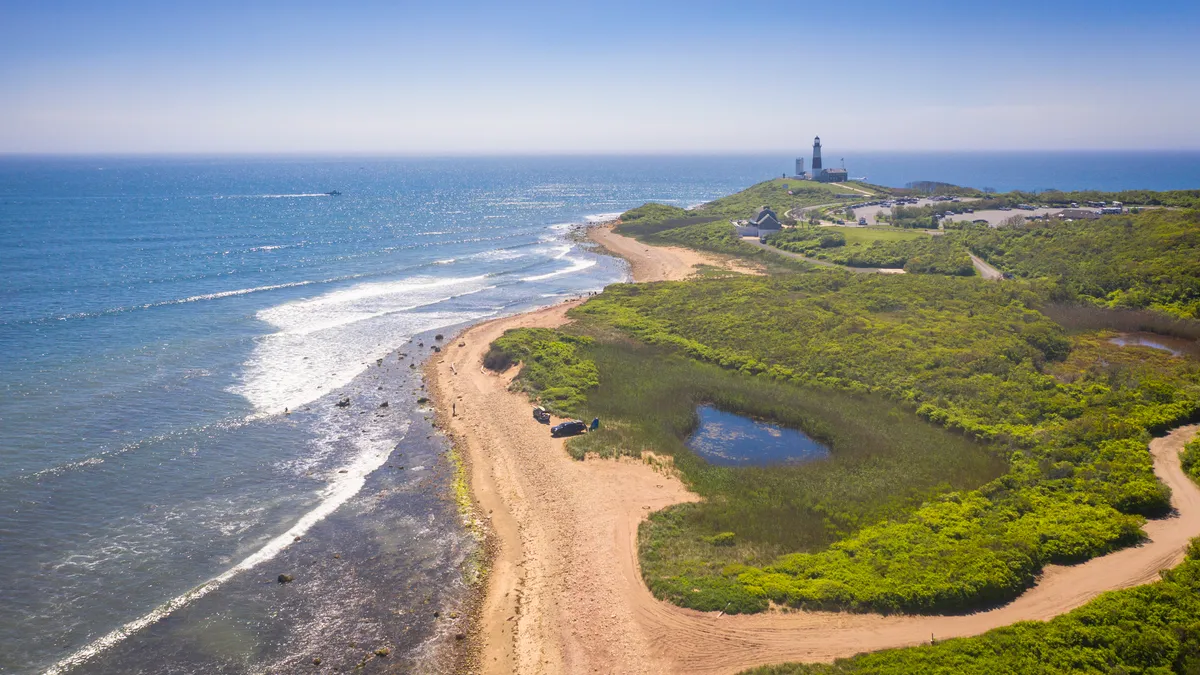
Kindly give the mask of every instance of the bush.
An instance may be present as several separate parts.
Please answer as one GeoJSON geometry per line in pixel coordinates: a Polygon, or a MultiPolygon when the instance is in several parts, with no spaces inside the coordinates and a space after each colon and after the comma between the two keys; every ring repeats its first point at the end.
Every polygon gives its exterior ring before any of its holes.
{"type": "Polygon", "coordinates": [[[485,367],[500,371],[506,370],[518,361],[523,365],[513,382],[513,386],[534,396],[548,409],[558,414],[571,414],[583,403],[585,390],[599,385],[599,374],[594,362],[581,356],[578,350],[580,346],[590,344],[590,338],[565,336],[553,330],[540,328],[520,328],[507,331],[491,345],[484,361],[485,367]]]}
{"type": "MultiPolygon", "coordinates": [[[[889,518],[842,531],[841,538],[824,550],[784,554],[771,561],[729,560],[683,546],[661,547],[703,510],[680,506],[652,516],[641,534],[644,570],[668,568],[647,560],[690,555],[707,561],[686,574],[691,580],[720,563],[740,563],[725,579],[743,584],[746,595],[798,606],[924,612],[960,611],[1015,598],[1045,564],[1081,561],[1138,541],[1142,517],[1162,515],[1169,509],[1169,491],[1155,478],[1146,444],[1150,434],[1200,414],[1200,364],[1161,353],[1116,346],[1105,333],[1068,336],[1036,309],[1051,293],[1046,286],[931,277],[822,273],[768,278],[746,278],[633,286],[616,285],[572,312],[578,318],[734,371],[767,380],[881,394],[908,405],[930,422],[1011,447],[1007,474],[979,488],[948,493],[889,518]]],[[[734,521],[708,532],[737,531],[740,540],[748,525],[734,521]]],[[[673,589],[676,581],[647,574],[647,583],[673,589]]],[[[664,597],[686,604],[691,596],[663,590],[664,597]]]]}
{"type": "Polygon", "coordinates": [[[1156,583],[1104,594],[1084,606],[1046,622],[1022,622],[972,637],[947,640],[931,645],[879,651],[838,660],[831,664],[785,664],[765,666],[744,671],[744,675],[907,675],[911,673],[930,673],[992,675],[999,673],[1036,673],[1054,675],[1093,672],[1164,674],[1200,672],[1200,538],[1190,545],[1187,559],[1156,583]]]}

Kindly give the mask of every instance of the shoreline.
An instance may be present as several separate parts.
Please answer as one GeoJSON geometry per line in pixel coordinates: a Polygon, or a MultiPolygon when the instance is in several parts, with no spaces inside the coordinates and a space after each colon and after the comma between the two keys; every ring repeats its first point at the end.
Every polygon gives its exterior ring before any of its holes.
{"type": "MultiPolygon", "coordinates": [[[[568,321],[566,311],[584,301],[577,299],[529,312],[492,320],[464,329],[426,369],[439,425],[462,454],[476,510],[487,533],[488,572],[471,620],[469,661],[462,668],[484,673],[622,672],[733,673],[752,666],[787,661],[828,661],[866,651],[928,643],[931,633],[940,639],[973,635],[1024,620],[1048,619],[1080,606],[1102,592],[1154,581],[1161,569],[1179,564],[1190,536],[1200,531],[1200,491],[1180,469],[1177,452],[1200,428],[1186,425],[1150,442],[1156,473],[1173,491],[1174,517],[1146,522],[1147,542],[1069,567],[1047,565],[1036,585],[1007,605],[970,615],[891,615],[798,611],[725,616],[681,608],[655,599],[642,581],[637,555],[637,526],[650,512],[698,498],[677,479],[634,459],[574,461],[532,416],[525,396],[507,391],[516,368],[502,375],[485,371],[480,362],[490,343],[507,329],[522,326],[557,327],[568,321]]],[[[693,250],[651,247],[615,233],[608,225],[588,227],[587,238],[629,262],[636,282],[686,277],[695,264],[722,264],[693,250]]]]}

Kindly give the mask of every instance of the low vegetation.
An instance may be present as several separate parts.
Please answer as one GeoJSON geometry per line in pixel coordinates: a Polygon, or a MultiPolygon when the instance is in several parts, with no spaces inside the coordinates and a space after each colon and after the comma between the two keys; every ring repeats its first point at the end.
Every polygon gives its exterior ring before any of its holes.
{"type": "Polygon", "coordinates": [[[928,236],[927,234],[891,227],[848,227],[832,226],[824,229],[842,234],[847,244],[871,244],[878,241],[905,241],[923,239],[928,236]]]}
{"type": "Polygon", "coordinates": [[[1035,673],[1053,675],[1099,672],[1156,675],[1200,673],[1200,540],[1194,540],[1182,565],[1163,573],[1161,582],[1107,593],[1078,609],[1045,622],[1022,622],[973,637],[947,640],[932,645],[881,651],[838,660],[832,664],[787,664],[767,666],[745,671],[743,675],[908,675],[915,673],[934,675],[993,675],[1001,673],[1035,673]]]}
{"type": "Polygon", "coordinates": [[[540,328],[530,328],[509,331],[493,342],[484,358],[484,365],[492,370],[503,371],[518,363],[522,366],[513,383],[514,387],[534,395],[548,410],[565,415],[584,401],[585,391],[599,385],[599,375],[594,362],[580,355],[579,348],[590,343],[590,338],[564,336],[553,330],[540,328]]]}
{"type": "Polygon", "coordinates": [[[731,219],[750,218],[764,205],[773,209],[783,219],[791,209],[840,202],[848,202],[866,199],[867,196],[852,191],[838,184],[780,178],[757,184],[737,193],[707,203],[697,208],[695,213],[731,219]]]}
{"type": "Polygon", "coordinates": [[[1134,215],[1111,216],[1092,221],[1054,222],[1034,221],[1025,226],[1002,228],[972,228],[946,235],[962,243],[992,264],[1019,277],[1051,279],[1058,286],[1057,297],[1064,299],[1081,299],[1105,307],[1146,308],[1183,318],[1200,318],[1200,215],[1200,211],[1176,211],[1157,209],[1134,215]]]}
{"type": "MultiPolygon", "coordinates": [[[[687,606],[731,612],[759,611],[766,608],[766,597],[745,593],[739,582],[725,574],[731,565],[765,565],[787,552],[820,550],[835,541],[883,519],[896,518],[950,490],[971,490],[1003,473],[1002,448],[992,449],[924,422],[910,411],[881,397],[756,378],[626,340],[593,341],[566,334],[547,340],[552,332],[520,329],[509,332],[497,343],[507,356],[498,365],[519,357],[537,364],[560,362],[574,364],[576,386],[588,393],[563,413],[603,419],[600,431],[572,440],[567,447],[574,456],[624,454],[640,457],[645,450],[670,459],[690,488],[706,500],[655,513],[639,535],[642,572],[654,594],[687,606]],[[729,467],[712,465],[694,454],[684,442],[697,425],[696,407],[702,404],[799,428],[831,449],[829,459],[797,466],[729,467]],[[601,384],[592,386],[591,368],[577,368],[580,362],[595,366],[601,384]]],[[[559,405],[564,381],[539,366],[522,369],[521,386],[536,397],[559,405]]]]}
{"type": "Polygon", "coordinates": [[[1197,439],[1186,445],[1180,457],[1183,470],[1195,481],[1200,483],[1200,436],[1197,439]]]}
{"type": "MultiPolygon", "coordinates": [[[[1045,564],[1077,562],[1138,542],[1144,519],[1168,513],[1171,493],[1155,478],[1146,445],[1151,435],[1200,416],[1200,363],[1151,348],[1115,345],[1112,329],[1169,324],[1181,336],[1200,325],[1200,214],[1160,209],[1090,221],[991,229],[968,226],[937,238],[893,228],[888,236],[845,228],[791,227],[770,240],[778,248],[844,265],[903,268],[926,275],[855,275],[837,271],[752,278],[719,276],[686,282],[613,286],[572,312],[570,332],[514,333],[493,354],[496,367],[526,363],[516,384],[561,412],[605,419],[600,432],[569,442],[572,454],[639,454],[646,449],[673,465],[704,500],[655,513],[638,533],[644,579],[657,596],[696,609],[750,612],[770,606],[934,613],[968,611],[1011,600],[1028,587],[1045,564]],[[700,403],[796,426],[834,447],[832,458],[798,467],[724,468],[706,464],[685,446],[700,403]],[[909,454],[904,438],[881,436],[885,429],[927,428],[919,419],[959,435],[928,442],[930,457],[909,454]],[[1019,278],[1000,283],[973,278],[968,249],[1019,278]]],[[[854,200],[829,199],[836,187],[810,184],[788,196],[781,181],[771,181],[694,211],[650,204],[625,214],[620,229],[645,240],[755,256],[728,224],[767,203],[783,216],[788,208],[854,200]]],[[[870,660],[782,672],[956,672],[965,650],[992,649],[985,639],[938,651],[901,650],[892,671],[870,660]]],[[[1136,589],[1105,597],[1119,626],[1123,601],[1150,612],[1155,591],[1136,589]]],[[[1061,639],[1040,624],[996,638],[1033,646],[1061,639]]],[[[1161,653],[1195,655],[1195,622],[1161,653]]],[[[1135,664],[1124,652],[1114,661],[1106,638],[1087,644],[1085,657],[1135,664]]],[[[1200,474],[1200,449],[1191,444],[1182,459],[1189,474],[1200,474]]],[[[939,185],[914,188],[963,196],[969,191],[939,185]]],[[[989,200],[1037,202],[1012,192],[989,200]]],[[[1192,558],[1181,570],[1195,577],[1200,563],[1192,558]]],[[[1171,578],[1152,588],[1178,592],[1171,578]]],[[[1188,194],[1161,198],[1187,203],[1188,194]]]]}
{"type": "Polygon", "coordinates": [[[786,218],[790,209],[866,198],[836,185],[791,179],[775,179],[760,183],[735,194],[718,199],[691,210],[655,203],[649,203],[622,214],[616,232],[654,243],[680,245],[710,251],[754,258],[764,256],[764,251],[740,241],[731,225],[730,220],[751,218],[763,206],[770,206],[780,218],[786,218]]]}
{"type": "Polygon", "coordinates": [[[627,211],[621,215],[617,231],[627,236],[644,237],[666,230],[694,225],[712,223],[720,218],[710,215],[701,215],[683,208],[655,203],[648,203],[640,207],[627,211]]]}
{"type": "Polygon", "coordinates": [[[908,272],[960,276],[973,276],[975,272],[966,248],[959,242],[944,238],[881,228],[837,228],[797,226],[767,236],[767,243],[779,249],[850,267],[890,268],[903,269],[908,272]],[[860,229],[872,234],[850,234],[860,229]]]}
{"type": "Polygon", "coordinates": [[[1068,206],[1073,203],[1100,202],[1110,203],[1116,201],[1127,205],[1158,206],[1191,209],[1200,209],[1200,190],[1178,190],[1168,191],[1130,190],[1114,192],[1092,191],[1070,191],[1049,190],[1038,193],[1024,193],[1018,192],[1010,194],[1025,201],[1057,206],[1068,206]]]}
{"type": "MultiPolygon", "coordinates": [[[[1049,287],[915,276],[887,277],[822,273],[769,278],[746,278],[640,286],[618,285],[574,311],[583,321],[616,329],[647,344],[670,347],[693,358],[772,381],[878,394],[907,405],[928,421],[1009,447],[1007,474],[975,490],[952,491],[904,515],[867,526],[821,551],[783,555],[767,566],[731,565],[722,570],[721,593],[707,594],[698,570],[675,580],[701,590],[671,598],[681,604],[707,609],[722,601],[749,608],[769,600],[794,606],[927,612],[958,611],[1015,598],[1046,563],[1080,561],[1137,541],[1142,516],[1161,516],[1169,507],[1169,491],[1155,479],[1145,446],[1150,434],[1196,416],[1200,408],[1198,364],[1153,349],[1114,346],[1102,332],[1071,337],[1033,308],[1045,301],[1049,287]]],[[[642,537],[654,537],[655,520],[642,537]]]]}

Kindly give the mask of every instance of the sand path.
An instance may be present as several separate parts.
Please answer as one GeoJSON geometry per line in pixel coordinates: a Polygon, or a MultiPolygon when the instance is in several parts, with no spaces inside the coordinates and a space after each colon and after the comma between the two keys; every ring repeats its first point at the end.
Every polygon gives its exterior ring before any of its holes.
{"type": "MultiPolygon", "coordinates": [[[[477,325],[452,342],[428,369],[441,420],[464,451],[477,504],[488,520],[496,549],[478,627],[479,671],[488,673],[732,673],[750,666],[791,660],[824,661],[861,652],[926,642],[932,634],[940,638],[971,635],[1021,620],[1050,618],[1083,604],[1101,592],[1154,581],[1159,570],[1178,564],[1190,537],[1200,533],[1200,491],[1181,471],[1177,454],[1200,426],[1182,427],[1151,443],[1156,474],[1173,489],[1176,516],[1146,524],[1150,542],[1072,567],[1049,567],[1036,587],[1005,607],[968,616],[934,617],[805,612],[726,616],[683,609],[655,600],[640,579],[636,549],[637,525],[652,511],[696,498],[677,480],[633,459],[573,461],[545,427],[533,420],[525,397],[506,391],[513,372],[498,376],[481,367],[488,344],[510,327],[562,325],[573,302],[477,325]],[[448,415],[453,401],[458,415],[448,415]]],[[[694,252],[663,254],[635,242],[621,242],[609,231],[605,245],[613,251],[625,247],[647,259],[632,261],[636,279],[681,278],[691,268],[694,252]]]]}

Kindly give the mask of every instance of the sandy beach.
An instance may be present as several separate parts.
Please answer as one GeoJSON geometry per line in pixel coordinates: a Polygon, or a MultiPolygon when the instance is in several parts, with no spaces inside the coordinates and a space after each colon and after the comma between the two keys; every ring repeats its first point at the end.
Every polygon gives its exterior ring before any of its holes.
{"type": "MultiPolygon", "coordinates": [[[[498,375],[481,367],[488,345],[507,329],[525,326],[555,327],[567,322],[566,312],[580,300],[476,325],[449,342],[442,353],[427,364],[427,376],[438,408],[439,422],[465,457],[474,501],[489,537],[492,560],[475,627],[468,637],[476,650],[470,673],[734,673],[750,666],[787,661],[827,661],[861,652],[974,634],[1022,620],[1047,619],[1084,604],[1102,592],[1157,580],[1159,570],[1178,564],[1190,537],[1200,533],[1200,492],[1179,467],[1178,453],[1200,426],[1182,427],[1151,443],[1156,474],[1172,489],[1176,516],[1147,523],[1148,542],[1074,567],[1048,567],[1038,585],[1007,606],[967,616],[891,616],[822,612],[770,612],[757,615],[727,616],[684,609],[654,599],[640,578],[636,542],[638,524],[650,513],[673,504],[698,499],[677,479],[635,459],[574,461],[532,416],[526,397],[507,391],[516,369],[498,375]]],[[[691,250],[650,247],[598,226],[588,233],[595,242],[630,261],[635,282],[686,278],[697,264],[722,264],[719,260],[691,250]]]]}

